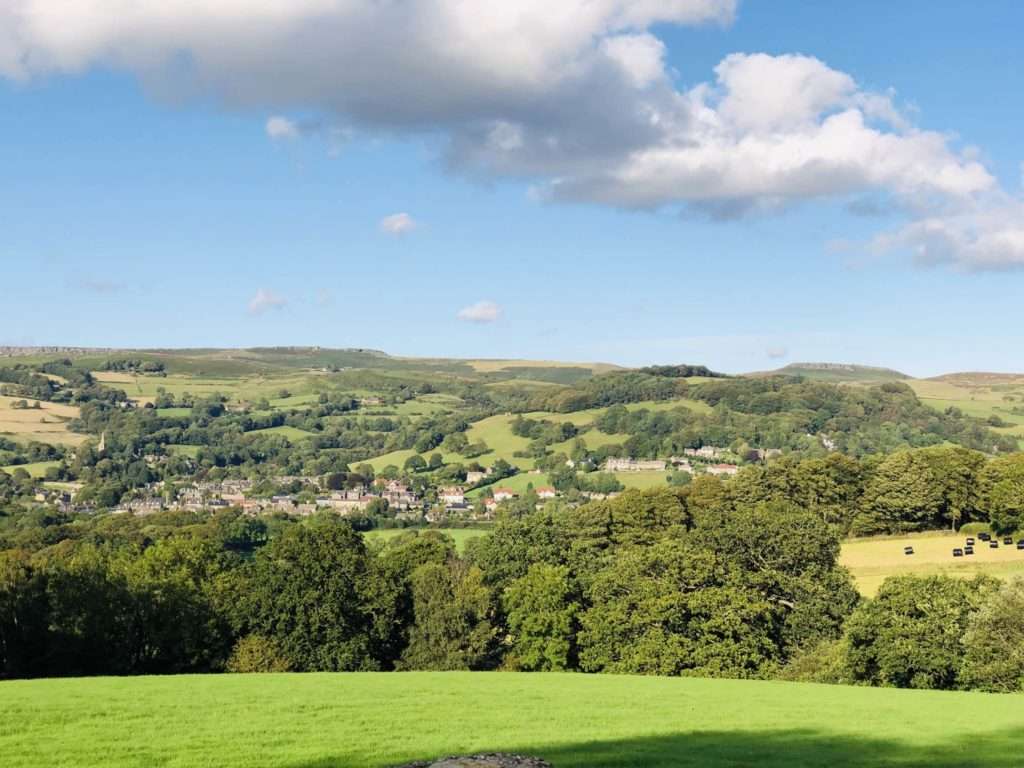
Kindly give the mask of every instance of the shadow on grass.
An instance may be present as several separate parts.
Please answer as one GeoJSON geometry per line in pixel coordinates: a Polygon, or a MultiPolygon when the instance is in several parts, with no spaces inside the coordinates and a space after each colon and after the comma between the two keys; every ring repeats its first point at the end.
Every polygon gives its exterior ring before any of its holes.
{"type": "MultiPolygon", "coordinates": [[[[930,746],[912,745],[894,741],[821,733],[805,730],[759,732],[708,732],[655,736],[615,741],[589,742],[556,746],[494,745],[493,750],[543,757],[556,768],[691,768],[836,768],[868,767],[893,768],[1021,768],[1024,764],[1024,734],[1018,731],[991,733],[930,746]]],[[[403,762],[362,759],[347,756],[294,765],[289,768],[364,768],[393,765],[403,762]]],[[[437,755],[410,755],[407,760],[436,759],[437,755]]]]}

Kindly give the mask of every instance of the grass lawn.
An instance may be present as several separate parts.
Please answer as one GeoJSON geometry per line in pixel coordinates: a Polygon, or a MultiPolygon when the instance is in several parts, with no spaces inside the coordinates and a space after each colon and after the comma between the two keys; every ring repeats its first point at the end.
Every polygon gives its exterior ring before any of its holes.
{"type": "Polygon", "coordinates": [[[171,408],[162,408],[156,409],[156,414],[161,417],[166,418],[187,418],[191,416],[192,408],[176,407],[171,408]]]}
{"type": "Polygon", "coordinates": [[[181,444],[177,445],[166,445],[167,451],[173,455],[183,455],[193,459],[197,457],[202,446],[181,444]]]}
{"type": "Polygon", "coordinates": [[[367,673],[361,674],[227,675],[76,679],[0,682],[0,763],[7,768],[149,768],[154,765],[169,768],[374,768],[448,754],[498,750],[539,755],[558,768],[806,768],[867,766],[897,768],[1009,768],[1021,765],[1021,734],[1024,730],[1024,696],[880,689],[771,682],[616,676],[495,673],[367,673]]]}
{"type": "Polygon", "coordinates": [[[489,531],[483,529],[463,528],[407,529],[377,529],[369,531],[364,534],[368,540],[388,540],[410,530],[434,530],[447,535],[454,539],[457,550],[463,551],[467,542],[471,539],[488,535],[489,531]]]}
{"type": "Polygon", "coordinates": [[[644,489],[667,487],[667,479],[670,474],[668,471],[634,471],[630,472],[618,472],[612,473],[627,489],[631,488],[644,489]]]}
{"type": "Polygon", "coordinates": [[[8,474],[12,474],[18,469],[22,469],[28,472],[31,477],[36,478],[40,478],[45,477],[46,471],[51,467],[57,467],[61,463],[57,461],[44,461],[39,462],[0,467],[0,471],[4,471],[8,474]]]}
{"type": "Polygon", "coordinates": [[[994,550],[979,540],[974,556],[956,558],[952,557],[952,548],[963,547],[965,536],[931,532],[903,537],[852,539],[843,542],[840,563],[851,570],[862,594],[874,596],[885,577],[900,575],[928,575],[943,574],[968,578],[981,573],[1003,578],[1024,574],[1024,551],[1002,545],[994,550]],[[915,554],[910,556],[904,555],[903,548],[908,545],[914,546],[915,554]]]}
{"type": "Polygon", "coordinates": [[[247,433],[249,435],[275,435],[282,436],[291,442],[295,442],[311,438],[315,435],[311,432],[289,426],[280,426],[265,429],[253,430],[247,433]]]}

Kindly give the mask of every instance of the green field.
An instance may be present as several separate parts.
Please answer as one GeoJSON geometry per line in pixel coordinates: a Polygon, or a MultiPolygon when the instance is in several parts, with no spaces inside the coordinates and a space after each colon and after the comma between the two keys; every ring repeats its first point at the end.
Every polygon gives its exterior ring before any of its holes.
{"type": "Polygon", "coordinates": [[[3,471],[9,474],[13,474],[17,469],[22,469],[28,472],[31,477],[36,478],[40,478],[45,477],[46,472],[49,468],[59,466],[60,462],[54,461],[39,462],[0,467],[0,471],[3,471]]]}
{"type": "Polygon", "coordinates": [[[932,575],[941,574],[968,578],[981,573],[1003,578],[1024,574],[1024,552],[1012,547],[1001,546],[994,550],[979,541],[973,556],[956,558],[952,557],[952,548],[963,546],[965,536],[957,534],[931,532],[900,537],[849,539],[843,543],[840,563],[851,571],[862,594],[874,596],[885,577],[902,575],[932,575]],[[908,545],[914,546],[915,554],[910,556],[904,555],[903,548],[908,545]]]}
{"type": "Polygon", "coordinates": [[[386,541],[410,530],[417,530],[421,531],[434,530],[447,535],[454,539],[457,550],[461,552],[469,540],[489,534],[487,530],[471,528],[438,528],[434,529],[377,529],[369,531],[364,534],[369,541],[378,540],[386,541]]]}
{"type": "Polygon", "coordinates": [[[296,442],[314,437],[314,433],[290,426],[279,426],[265,429],[253,430],[246,434],[267,436],[274,435],[283,437],[292,442],[296,442]]]}
{"type": "Polygon", "coordinates": [[[187,445],[181,444],[179,445],[167,445],[166,448],[171,455],[183,455],[191,458],[195,458],[197,457],[202,446],[194,445],[187,445]]]}
{"type": "Polygon", "coordinates": [[[630,472],[619,472],[611,473],[627,488],[646,489],[663,487],[667,486],[667,479],[670,473],[666,471],[634,471],[630,472]]]}
{"type": "MultiPolygon", "coordinates": [[[[491,450],[486,454],[475,459],[484,465],[490,465],[499,458],[523,470],[529,470],[535,467],[534,459],[514,456],[516,452],[526,450],[531,440],[513,434],[511,424],[518,416],[511,414],[503,414],[489,417],[473,423],[465,434],[471,443],[482,439],[491,450]]],[[[533,412],[523,414],[526,418],[563,423],[571,423],[579,427],[588,427],[609,409],[596,408],[569,413],[533,412]]],[[[666,411],[681,407],[703,413],[710,411],[710,407],[702,402],[686,399],[679,399],[670,401],[646,401],[627,405],[628,410],[642,410],[666,411]]],[[[592,428],[580,436],[590,450],[594,450],[603,446],[623,442],[627,439],[628,435],[611,435],[592,428]]],[[[378,472],[388,465],[402,467],[406,459],[415,454],[414,450],[401,450],[368,459],[368,463],[378,472]]],[[[549,446],[552,452],[569,453],[575,438],[549,446]]],[[[456,454],[441,452],[446,463],[467,463],[471,460],[456,454]]],[[[649,483],[634,487],[651,487],[649,483]]]]}
{"type": "Polygon", "coordinates": [[[541,756],[558,768],[743,768],[850,768],[857,766],[901,768],[1009,768],[1021,765],[1024,696],[880,689],[790,683],[645,677],[495,673],[372,673],[360,674],[240,675],[76,679],[0,682],[0,763],[7,768],[150,768],[155,765],[170,768],[374,768],[438,756],[500,750],[541,756]]]}

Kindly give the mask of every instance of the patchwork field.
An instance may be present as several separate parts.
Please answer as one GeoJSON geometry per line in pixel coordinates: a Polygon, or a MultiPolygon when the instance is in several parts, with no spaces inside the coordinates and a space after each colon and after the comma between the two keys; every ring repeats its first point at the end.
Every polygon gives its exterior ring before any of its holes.
{"type": "Polygon", "coordinates": [[[381,768],[412,760],[485,751],[504,751],[541,756],[558,768],[847,768],[867,766],[897,768],[1009,768],[1019,766],[1024,717],[1024,696],[881,689],[772,682],[567,674],[467,673],[366,673],[362,674],[228,675],[72,679],[0,682],[0,763],[7,768],[149,768],[154,765],[169,768],[381,768]]]}
{"type": "Polygon", "coordinates": [[[950,407],[956,407],[968,415],[987,419],[995,415],[1012,426],[994,427],[994,431],[1017,437],[1024,449],[1024,376],[1007,374],[965,373],[924,380],[907,380],[907,384],[911,386],[924,403],[942,412],[950,407]]]}
{"type": "Polygon", "coordinates": [[[1024,574],[1024,551],[1002,545],[996,550],[979,541],[973,556],[953,558],[951,550],[955,547],[963,547],[965,535],[931,532],[901,537],[850,539],[843,543],[840,563],[850,569],[862,594],[869,596],[874,595],[886,577],[902,575],[933,575],[940,574],[968,578],[981,573],[1003,578],[1024,574]],[[903,553],[904,546],[913,546],[915,554],[908,556],[903,553]]]}
{"type": "MultiPolygon", "coordinates": [[[[0,396],[0,435],[20,442],[34,441],[60,445],[77,445],[84,441],[87,436],[70,432],[66,425],[69,420],[79,417],[79,408],[72,406],[46,402],[40,402],[40,409],[12,409],[11,404],[22,399],[0,396]]],[[[30,405],[36,401],[29,400],[30,405]]]]}
{"type": "Polygon", "coordinates": [[[205,397],[215,394],[221,394],[229,398],[229,403],[233,405],[267,399],[271,402],[292,407],[315,401],[315,394],[326,387],[322,377],[309,373],[267,376],[220,377],[185,374],[161,376],[102,371],[94,373],[95,378],[106,385],[121,389],[133,400],[141,404],[153,401],[161,388],[176,397],[188,392],[197,397],[205,397]],[[279,398],[280,391],[287,389],[292,395],[288,398],[279,398]]]}
{"type": "MultiPolygon", "coordinates": [[[[500,458],[522,470],[534,469],[535,462],[532,458],[516,457],[515,452],[527,450],[530,440],[513,434],[511,424],[517,417],[511,414],[504,414],[489,417],[473,423],[466,434],[471,443],[482,439],[492,451],[475,459],[486,466],[500,458]]],[[[535,412],[524,414],[526,418],[563,423],[571,423],[579,427],[587,427],[609,409],[597,408],[569,413],[535,412]]],[[[626,407],[632,411],[644,409],[658,411],[666,411],[682,407],[698,412],[710,411],[708,404],[688,399],[679,399],[670,401],[648,401],[630,404],[626,407]]],[[[579,436],[591,450],[607,445],[624,442],[628,436],[608,434],[592,428],[579,436]]],[[[415,454],[413,450],[400,450],[366,460],[378,472],[386,466],[391,465],[402,467],[406,459],[415,454]]],[[[467,463],[472,460],[456,454],[442,452],[445,463],[467,463]]],[[[555,452],[570,452],[574,438],[549,447],[555,452]]],[[[648,487],[652,484],[650,479],[633,477],[626,487],[648,487]]]]}

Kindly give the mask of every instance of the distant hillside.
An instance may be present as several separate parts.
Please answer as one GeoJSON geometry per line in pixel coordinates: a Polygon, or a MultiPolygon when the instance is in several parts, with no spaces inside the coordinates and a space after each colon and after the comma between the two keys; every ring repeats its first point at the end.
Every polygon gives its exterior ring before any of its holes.
{"type": "Polygon", "coordinates": [[[1008,388],[1024,387],[1024,373],[1003,373],[975,372],[961,372],[951,373],[929,378],[928,381],[942,382],[963,387],[1008,388]]]}
{"type": "Polygon", "coordinates": [[[542,383],[569,385],[586,378],[620,368],[609,363],[520,360],[436,358],[392,356],[382,351],[363,348],[331,348],[312,346],[290,346],[286,347],[237,348],[131,349],[52,347],[0,347],[0,357],[10,357],[12,362],[29,364],[67,357],[83,368],[100,369],[106,361],[126,358],[161,364],[169,374],[220,376],[272,375],[299,371],[356,369],[413,374],[443,374],[483,381],[525,380],[542,383]]]}
{"type": "Polygon", "coordinates": [[[800,376],[810,379],[834,382],[861,382],[868,383],[875,382],[907,380],[913,377],[889,368],[850,364],[797,362],[776,370],[746,374],[750,376],[800,376]]]}

